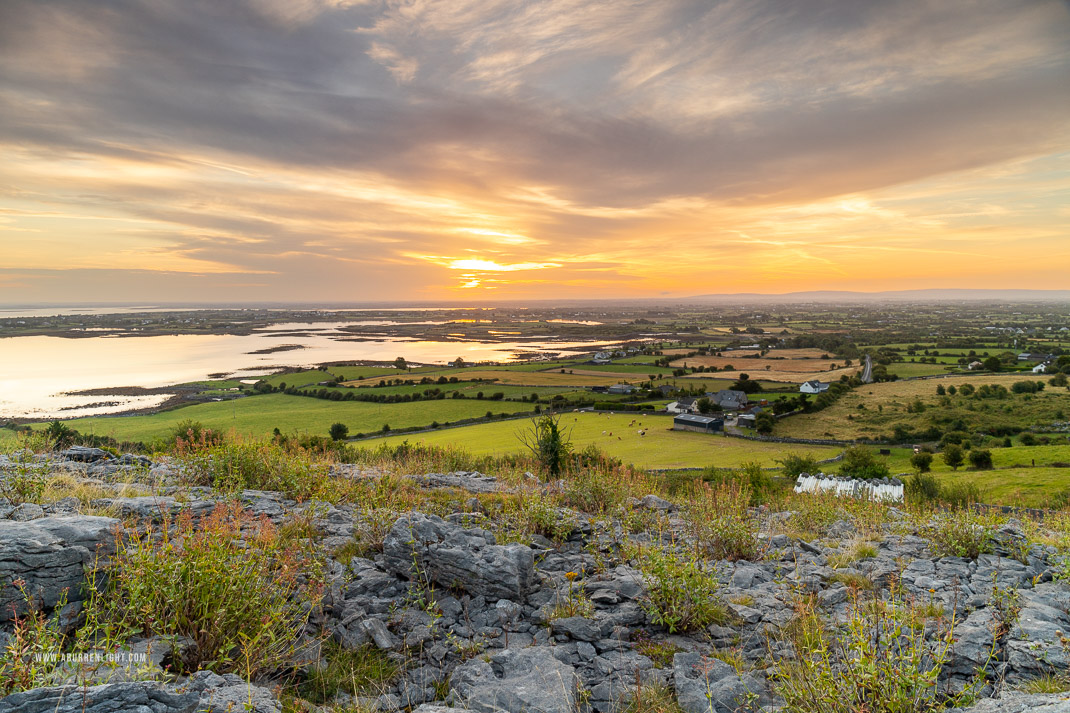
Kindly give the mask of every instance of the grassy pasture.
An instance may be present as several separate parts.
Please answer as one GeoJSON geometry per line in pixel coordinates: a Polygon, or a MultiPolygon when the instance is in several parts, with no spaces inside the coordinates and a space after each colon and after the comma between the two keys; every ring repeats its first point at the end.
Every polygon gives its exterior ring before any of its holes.
{"type": "Polygon", "coordinates": [[[534,406],[520,402],[476,400],[435,400],[392,404],[334,401],[282,394],[271,394],[228,401],[194,405],[154,414],[116,417],[91,417],[69,421],[70,426],[83,433],[110,436],[120,440],[149,441],[165,435],[183,420],[194,419],[213,429],[261,438],[270,436],[276,427],[285,433],[303,433],[326,435],[330,425],[336,422],[346,423],[352,433],[378,431],[385,422],[393,428],[406,428],[484,416],[487,411],[513,413],[530,411],[534,406]]]}
{"type": "MultiPolygon", "coordinates": [[[[597,372],[593,374],[576,373],[572,374],[555,371],[524,372],[499,369],[475,369],[463,368],[444,371],[440,375],[455,376],[460,379],[470,379],[474,378],[493,379],[502,384],[525,386],[573,386],[602,385],[609,386],[622,382],[635,383],[646,381],[645,375],[639,374],[604,372],[597,372]]],[[[410,375],[399,373],[392,377],[410,381],[418,381],[425,376],[438,376],[438,373],[414,374],[410,375]]],[[[377,378],[349,381],[344,384],[360,387],[377,385],[381,377],[377,378]]]]}
{"type": "MultiPolygon", "coordinates": [[[[746,360],[726,361],[726,365],[734,366],[734,371],[724,372],[726,376],[731,375],[733,381],[738,373],[746,373],[753,379],[759,379],[771,382],[780,382],[776,385],[782,388],[786,384],[800,384],[805,381],[815,379],[825,382],[838,381],[841,375],[850,376],[860,371],[861,367],[857,366],[820,371],[802,372],[781,371],[776,368],[778,361],[765,361],[748,359],[746,360]],[[770,365],[770,369],[766,370],[764,365],[770,365]]],[[[709,374],[691,374],[683,378],[709,378],[709,374]]],[[[818,364],[823,362],[814,361],[810,364],[818,364]]]]}
{"type": "MultiPolygon", "coordinates": [[[[902,378],[908,378],[912,377],[944,374],[949,373],[949,365],[940,363],[936,364],[904,362],[897,362],[887,366],[887,370],[889,374],[895,374],[902,378]]],[[[957,363],[951,371],[959,371],[957,363]]]]}
{"type": "MultiPolygon", "coordinates": [[[[560,424],[569,431],[573,445],[579,450],[593,444],[612,456],[644,468],[672,468],[713,466],[726,467],[738,466],[745,462],[756,461],[765,466],[773,466],[775,460],[788,453],[811,453],[820,459],[832,457],[839,452],[839,448],[780,444],[751,441],[711,434],[671,431],[671,417],[660,415],[636,414],[564,413],[560,424]],[[638,434],[640,427],[646,431],[645,437],[638,434]]],[[[524,450],[517,435],[529,426],[528,421],[515,421],[489,423],[416,434],[406,434],[361,442],[369,446],[385,443],[396,446],[404,441],[437,446],[454,446],[478,455],[515,453],[524,450]]]]}
{"type": "Polygon", "coordinates": [[[805,438],[819,438],[830,437],[852,439],[890,434],[897,423],[916,430],[927,428],[932,423],[961,418],[971,430],[1002,425],[1026,426],[1051,421],[1060,410],[1070,414],[1070,400],[1066,390],[1050,387],[1035,395],[1012,395],[1005,399],[974,399],[957,395],[951,398],[951,407],[943,406],[935,392],[938,385],[959,387],[968,383],[976,387],[986,384],[999,384],[1009,389],[1015,381],[1038,379],[1020,374],[958,375],[947,379],[887,382],[865,385],[851,391],[831,406],[819,412],[790,417],[777,423],[775,435],[805,438]],[[927,407],[923,413],[907,413],[908,406],[918,399],[927,407]]]}

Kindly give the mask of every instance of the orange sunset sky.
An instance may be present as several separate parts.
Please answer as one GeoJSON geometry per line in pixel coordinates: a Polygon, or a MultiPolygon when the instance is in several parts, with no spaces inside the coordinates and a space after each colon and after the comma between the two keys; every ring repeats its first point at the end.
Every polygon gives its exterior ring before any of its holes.
{"type": "Polygon", "coordinates": [[[646,297],[803,290],[891,290],[938,287],[1070,289],[1070,11],[1062,1],[654,0],[385,0],[4,0],[0,28],[0,303],[124,301],[245,301],[488,300],[567,297],[646,297]]]}

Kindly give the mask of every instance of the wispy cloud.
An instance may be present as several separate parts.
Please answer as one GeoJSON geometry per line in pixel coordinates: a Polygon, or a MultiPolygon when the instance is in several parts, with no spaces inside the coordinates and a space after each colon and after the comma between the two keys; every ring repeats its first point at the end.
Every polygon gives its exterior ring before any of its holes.
{"type": "Polygon", "coordinates": [[[1019,257],[1023,246],[1051,255],[1053,276],[1070,269],[1064,250],[1070,140],[1070,14],[1060,1],[878,3],[756,0],[490,1],[198,0],[178,4],[137,0],[9,0],[0,29],[0,243],[8,272],[0,288],[0,301],[67,292],[72,299],[122,290],[124,273],[131,298],[144,288],[140,275],[159,271],[158,289],[181,292],[180,275],[190,275],[189,296],[231,298],[240,283],[247,299],[370,299],[447,296],[458,286],[518,296],[648,294],[825,287],[893,287],[907,276],[965,286],[982,273],[987,284],[1039,286],[1042,276],[1019,257]]]}

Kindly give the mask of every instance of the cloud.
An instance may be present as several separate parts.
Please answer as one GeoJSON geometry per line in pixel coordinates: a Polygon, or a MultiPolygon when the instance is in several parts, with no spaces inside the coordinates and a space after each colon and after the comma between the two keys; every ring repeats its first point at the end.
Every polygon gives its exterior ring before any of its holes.
{"type": "MultiPolygon", "coordinates": [[[[990,171],[1064,155],[1070,141],[1069,16],[1064,3],[1041,0],[1011,4],[960,1],[889,3],[747,0],[700,1],[482,0],[379,2],[244,0],[172,4],[145,0],[9,0],[0,29],[0,246],[34,267],[154,266],[170,273],[275,275],[295,296],[303,289],[335,294],[351,289],[394,295],[452,289],[461,271],[471,288],[546,289],[529,268],[509,270],[450,265],[543,266],[579,291],[583,280],[563,273],[597,265],[597,290],[684,290],[677,274],[726,257],[784,271],[792,258],[836,267],[837,275],[859,268],[844,252],[910,251],[935,241],[986,243],[977,215],[1004,236],[1020,230],[1048,242],[1064,217],[1050,198],[1021,225],[1022,206],[1041,184],[1045,196],[1066,192],[1065,172],[1004,178],[990,171]],[[984,207],[962,197],[963,186],[986,195],[984,207]],[[935,209],[944,200],[959,210],[935,209]],[[450,256],[430,263],[422,255],[450,256]]],[[[798,279],[826,280],[832,271],[815,268],[798,279]]]]}

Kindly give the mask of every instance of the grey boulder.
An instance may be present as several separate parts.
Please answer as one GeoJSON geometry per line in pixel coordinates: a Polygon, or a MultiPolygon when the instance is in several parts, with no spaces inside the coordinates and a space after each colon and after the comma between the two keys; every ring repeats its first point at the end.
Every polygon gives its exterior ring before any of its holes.
{"type": "Polygon", "coordinates": [[[749,675],[741,676],[733,667],[722,661],[705,657],[697,653],[676,653],[673,660],[675,687],[679,705],[685,713],[732,713],[747,708],[753,702],[767,703],[764,686],[756,679],[749,675]]]}
{"type": "Polygon", "coordinates": [[[472,594],[495,599],[504,598],[521,601],[535,586],[533,550],[525,546],[514,544],[503,546],[496,545],[493,534],[480,528],[464,528],[437,517],[411,512],[397,520],[384,540],[384,568],[411,580],[424,577],[442,586],[462,589],[472,594]]]}
{"type": "Polygon", "coordinates": [[[26,593],[35,599],[35,603],[47,609],[54,607],[66,592],[69,602],[80,600],[82,583],[87,568],[91,568],[97,556],[112,553],[114,541],[113,529],[120,523],[115,518],[79,516],[51,516],[27,522],[0,521],[0,581],[4,585],[0,592],[0,622],[27,612],[27,602],[15,582],[24,581],[26,593]]]}
{"type": "Polygon", "coordinates": [[[455,703],[478,713],[574,713],[577,703],[577,694],[580,682],[573,668],[555,658],[548,647],[533,647],[520,650],[507,649],[492,657],[490,663],[478,657],[463,664],[455,670],[451,680],[455,703]]]}
{"type": "Polygon", "coordinates": [[[193,713],[198,710],[199,695],[195,692],[180,693],[155,683],[143,682],[139,683],[114,683],[89,687],[69,686],[38,688],[10,695],[0,700],[0,713],[115,713],[119,711],[134,713],[193,713]]]}

